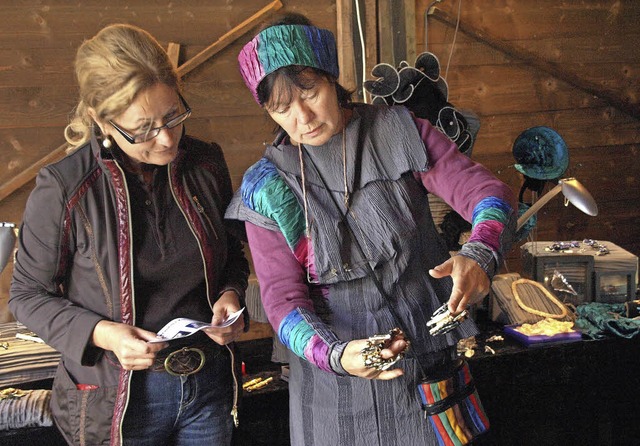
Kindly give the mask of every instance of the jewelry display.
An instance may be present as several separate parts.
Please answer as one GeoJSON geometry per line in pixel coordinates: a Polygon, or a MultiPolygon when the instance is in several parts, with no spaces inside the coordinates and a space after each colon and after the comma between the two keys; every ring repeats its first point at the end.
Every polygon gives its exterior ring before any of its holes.
{"type": "Polygon", "coordinates": [[[578,241],[570,241],[566,242],[562,241],[558,242],[553,242],[552,244],[545,247],[545,251],[552,252],[573,253],[573,249],[578,249],[578,252],[584,253],[588,248],[581,246],[584,245],[588,246],[591,250],[595,250],[598,256],[609,254],[610,252],[607,246],[598,242],[598,241],[590,239],[584,239],[582,242],[578,241]]]}
{"type": "Polygon", "coordinates": [[[453,317],[448,309],[447,304],[444,304],[433,313],[431,318],[427,323],[427,327],[431,327],[429,332],[433,336],[447,333],[457,327],[461,322],[465,320],[468,315],[468,311],[466,310],[453,317]]]}
{"type": "Polygon", "coordinates": [[[367,346],[361,350],[365,367],[383,371],[387,370],[404,357],[405,354],[409,347],[409,343],[406,339],[407,345],[404,350],[394,357],[386,359],[381,356],[381,351],[386,348],[397,338],[404,333],[398,328],[393,328],[386,334],[375,335],[367,339],[367,346]]]}
{"type": "Polygon", "coordinates": [[[560,301],[540,283],[529,279],[519,279],[512,282],[511,286],[514,298],[519,306],[526,312],[547,318],[558,319],[565,318],[568,314],[567,307],[560,301]],[[562,311],[560,314],[556,314],[545,312],[526,306],[520,296],[517,289],[517,286],[522,284],[527,284],[535,287],[542,291],[545,296],[562,311]]]}

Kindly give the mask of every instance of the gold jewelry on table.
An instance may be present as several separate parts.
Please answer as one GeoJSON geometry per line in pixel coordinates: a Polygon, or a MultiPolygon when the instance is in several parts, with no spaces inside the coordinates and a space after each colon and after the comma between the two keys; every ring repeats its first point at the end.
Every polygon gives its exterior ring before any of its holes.
{"type": "Polygon", "coordinates": [[[574,323],[570,321],[560,321],[548,318],[533,324],[526,323],[513,329],[527,336],[534,336],[538,335],[553,336],[562,333],[571,333],[576,331],[573,329],[574,323]]]}
{"type": "Polygon", "coordinates": [[[262,388],[268,385],[273,379],[273,377],[269,377],[265,379],[259,378],[254,379],[244,384],[243,385],[243,389],[249,392],[262,388]]]}
{"type": "Polygon", "coordinates": [[[261,377],[257,377],[247,382],[242,385],[243,389],[245,389],[255,384],[256,384],[263,380],[262,379],[261,377]]]}
{"type": "Polygon", "coordinates": [[[526,312],[540,316],[555,319],[561,319],[567,316],[568,312],[566,306],[561,302],[539,282],[527,279],[519,279],[512,282],[511,286],[514,297],[518,305],[526,312]],[[521,284],[528,284],[540,289],[549,300],[553,303],[561,310],[561,314],[554,314],[545,312],[529,307],[523,303],[517,290],[517,286],[521,284]]]}
{"type": "Polygon", "coordinates": [[[398,328],[393,328],[386,334],[381,334],[370,337],[367,341],[367,346],[361,350],[365,367],[375,369],[379,371],[384,371],[390,368],[402,358],[409,347],[409,341],[405,339],[406,345],[405,349],[394,357],[386,359],[381,356],[381,351],[389,346],[403,332],[398,328]]]}

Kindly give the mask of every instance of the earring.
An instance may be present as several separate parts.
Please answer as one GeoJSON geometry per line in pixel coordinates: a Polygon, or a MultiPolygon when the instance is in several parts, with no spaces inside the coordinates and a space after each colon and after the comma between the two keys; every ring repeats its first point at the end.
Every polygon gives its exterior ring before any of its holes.
{"type": "Polygon", "coordinates": [[[102,142],[102,146],[106,149],[110,149],[111,148],[113,144],[109,136],[105,136],[105,137],[102,142]]]}

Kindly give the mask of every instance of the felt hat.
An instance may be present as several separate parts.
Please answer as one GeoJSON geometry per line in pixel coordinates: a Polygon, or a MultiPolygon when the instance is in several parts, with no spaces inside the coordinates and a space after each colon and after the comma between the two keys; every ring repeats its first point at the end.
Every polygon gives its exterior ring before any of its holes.
{"type": "Polygon", "coordinates": [[[540,180],[551,180],[559,178],[563,175],[567,168],[569,163],[569,156],[566,144],[562,137],[554,130],[548,127],[542,126],[536,126],[523,131],[516,139],[514,143],[512,152],[516,161],[515,168],[524,175],[528,177],[540,180]]]}

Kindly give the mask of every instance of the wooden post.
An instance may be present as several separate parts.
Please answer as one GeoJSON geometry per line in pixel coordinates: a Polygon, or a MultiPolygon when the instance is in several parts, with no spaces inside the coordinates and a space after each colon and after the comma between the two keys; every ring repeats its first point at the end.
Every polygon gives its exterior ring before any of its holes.
{"type": "Polygon", "coordinates": [[[336,0],[337,14],[337,37],[338,61],[340,69],[339,83],[348,90],[354,90],[357,86],[355,63],[355,57],[352,38],[353,33],[352,16],[354,12],[351,0],[336,0]]]}

